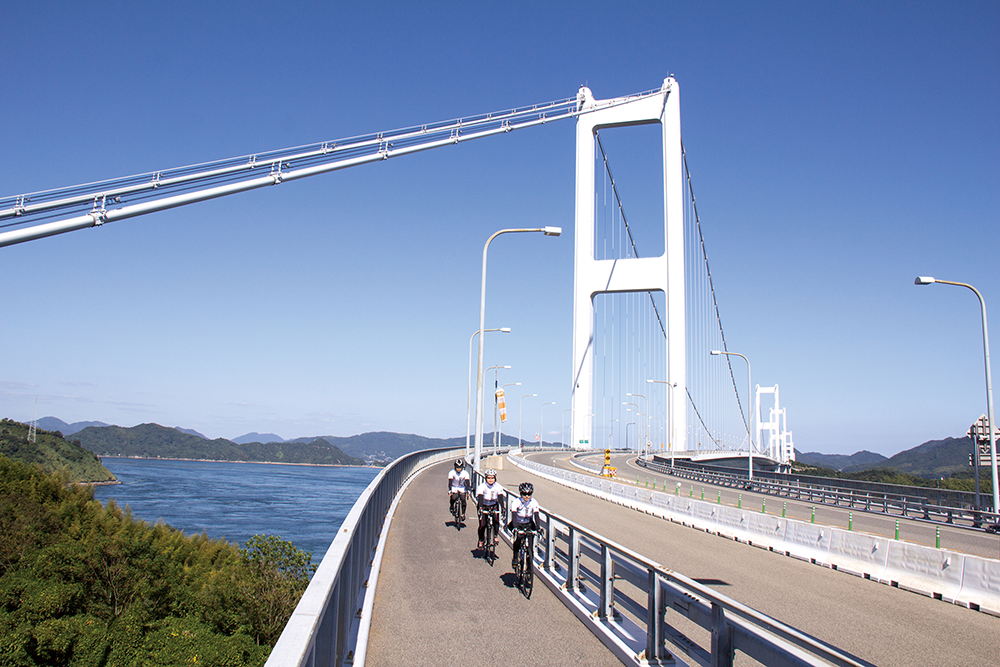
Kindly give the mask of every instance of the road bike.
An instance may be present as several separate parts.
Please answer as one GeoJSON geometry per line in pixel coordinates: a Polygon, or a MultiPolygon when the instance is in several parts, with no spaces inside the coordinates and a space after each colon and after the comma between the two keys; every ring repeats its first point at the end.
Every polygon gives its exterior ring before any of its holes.
{"type": "Polygon", "coordinates": [[[533,583],[532,550],[534,532],[530,527],[520,528],[515,527],[515,531],[520,539],[520,545],[514,561],[515,567],[515,572],[518,588],[527,599],[530,599],[533,583]]]}
{"type": "Polygon", "coordinates": [[[490,508],[480,509],[480,513],[485,515],[483,548],[484,554],[484,559],[492,566],[496,558],[496,541],[498,537],[498,510],[495,506],[490,508]]]}
{"type": "Polygon", "coordinates": [[[451,512],[453,516],[456,529],[460,531],[463,524],[462,523],[461,494],[455,493],[451,495],[451,512]]]}

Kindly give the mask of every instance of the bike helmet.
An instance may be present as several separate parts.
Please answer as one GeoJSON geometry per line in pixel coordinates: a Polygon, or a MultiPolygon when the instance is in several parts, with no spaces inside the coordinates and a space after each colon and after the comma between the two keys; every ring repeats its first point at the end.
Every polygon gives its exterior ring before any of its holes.
{"type": "Polygon", "coordinates": [[[484,477],[491,477],[491,476],[495,478],[497,477],[497,470],[491,468],[486,470],[484,473],[484,477]]]}
{"type": "Polygon", "coordinates": [[[533,493],[533,485],[528,482],[524,482],[519,485],[519,491],[520,495],[525,496],[531,496],[533,493]]]}
{"type": "Polygon", "coordinates": [[[465,466],[465,460],[461,458],[460,458],[455,461],[454,466],[456,470],[462,470],[465,466]]]}

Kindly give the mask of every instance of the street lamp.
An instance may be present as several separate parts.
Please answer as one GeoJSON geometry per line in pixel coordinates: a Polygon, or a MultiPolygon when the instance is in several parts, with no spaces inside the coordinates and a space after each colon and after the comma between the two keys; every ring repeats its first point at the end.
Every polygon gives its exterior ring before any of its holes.
{"type": "MultiPolygon", "coordinates": [[[[548,226],[540,228],[516,228],[499,230],[490,236],[486,242],[483,249],[481,288],[481,301],[479,330],[484,331],[485,325],[486,282],[487,268],[487,254],[490,243],[498,236],[505,233],[541,232],[547,236],[559,236],[562,228],[548,226]]],[[[478,469],[482,447],[483,433],[482,429],[483,387],[483,357],[484,351],[483,336],[480,336],[478,350],[477,383],[477,419],[475,452],[473,469],[478,469]]]]}
{"type": "MultiPolygon", "coordinates": [[[[467,404],[466,453],[466,458],[468,458],[470,451],[471,419],[471,370],[472,348],[472,343],[475,338],[481,332],[477,329],[470,338],[469,347],[468,382],[467,404]]],[[[499,331],[503,333],[510,333],[512,328],[506,327],[494,328],[484,330],[487,332],[492,332],[499,331]]]]}
{"type": "MultiPolygon", "coordinates": [[[[494,370],[495,376],[495,383],[494,381],[495,392],[498,385],[498,369],[510,369],[511,365],[497,365],[486,369],[486,374],[490,370],[494,370]]],[[[497,406],[496,397],[494,392],[495,403],[494,420],[494,450],[496,450],[496,423],[497,425],[496,410],[497,406]]]]}
{"type": "Polygon", "coordinates": [[[565,441],[565,417],[567,412],[571,412],[573,408],[567,408],[562,411],[561,436],[563,447],[567,447],[567,443],[565,441]]]}
{"type": "MultiPolygon", "coordinates": [[[[633,402],[623,402],[622,405],[629,405],[634,406],[637,408],[636,412],[638,412],[639,405],[633,402]]],[[[626,450],[628,450],[628,434],[627,423],[626,426],[626,450]]],[[[632,410],[626,410],[626,412],[630,412],[632,410]]],[[[637,456],[638,454],[638,444],[637,446],[637,456]]]]}
{"type": "Polygon", "coordinates": [[[523,398],[528,397],[537,397],[537,393],[528,394],[521,396],[519,403],[519,419],[518,442],[518,447],[520,448],[523,446],[521,425],[522,421],[523,409],[523,398]]]}
{"type": "Polygon", "coordinates": [[[539,442],[539,447],[542,448],[544,441],[543,420],[544,408],[545,406],[551,404],[555,405],[555,401],[551,402],[543,403],[540,408],[540,419],[539,442]]]}
{"type": "MultiPolygon", "coordinates": [[[[498,442],[502,447],[502,428],[499,431],[499,439],[497,438],[495,430],[494,446],[494,454],[498,454],[498,448],[497,450],[498,442]]],[[[520,381],[515,383],[506,383],[503,385],[501,385],[501,389],[508,386],[519,386],[521,385],[520,381]]],[[[498,408],[498,402],[499,401],[495,400],[495,412],[498,408]]],[[[497,421],[495,415],[495,429],[497,428],[497,421]]]]}
{"type": "MultiPolygon", "coordinates": [[[[996,441],[994,434],[996,428],[994,420],[993,399],[991,379],[991,373],[988,338],[987,317],[985,302],[981,293],[970,284],[950,281],[921,276],[915,279],[914,284],[919,285],[927,285],[937,283],[965,287],[974,292],[978,298],[981,306],[981,313],[983,337],[988,416],[990,449],[992,461],[991,469],[993,497],[993,513],[1000,513],[1000,484],[998,484],[998,467],[996,441]]],[[[978,474],[978,454],[975,461],[978,474]]],[[[978,447],[978,443],[974,443],[974,447],[978,447]]]]}
{"type": "Polygon", "coordinates": [[[672,411],[673,405],[673,389],[677,387],[677,383],[652,379],[647,379],[646,383],[660,383],[668,385],[667,398],[667,435],[668,445],[671,455],[671,469],[674,466],[673,433],[672,429],[673,425],[673,415],[672,411]]]}
{"type": "Polygon", "coordinates": [[[753,416],[753,411],[751,389],[751,370],[750,363],[746,356],[739,353],[726,351],[712,350],[710,355],[717,355],[738,356],[742,358],[746,361],[748,368],[748,393],[747,397],[748,401],[748,413],[746,421],[747,425],[749,442],[748,479],[752,481],[753,475],[753,470],[752,465],[754,444],[751,427],[751,423],[753,416]]]}
{"type": "MultiPolygon", "coordinates": [[[[642,398],[645,402],[644,406],[641,406],[645,409],[648,408],[648,401],[643,394],[635,393],[626,393],[627,396],[633,397],[637,397],[642,398]]],[[[649,439],[649,433],[648,412],[645,416],[647,417],[646,424],[646,429],[645,442],[648,443],[649,439]]]]}

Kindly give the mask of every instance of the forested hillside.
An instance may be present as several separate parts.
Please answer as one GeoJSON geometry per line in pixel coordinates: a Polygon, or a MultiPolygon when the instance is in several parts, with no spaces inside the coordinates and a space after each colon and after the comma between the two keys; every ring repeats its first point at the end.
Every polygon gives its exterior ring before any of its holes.
{"type": "Polygon", "coordinates": [[[46,472],[66,471],[69,481],[76,482],[113,482],[116,478],[100,461],[92,452],[82,447],[79,441],[69,442],[60,433],[37,429],[33,442],[29,440],[29,425],[3,418],[0,422],[0,454],[30,464],[37,464],[46,472]]]}
{"type": "Polygon", "coordinates": [[[0,455],[0,665],[18,667],[124,665],[262,665],[313,572],[309,554],[274,536],[254,536],[243,549],[202,535],[188,536],[164,524],[148,525],[110,502],[106,508],[93,498],[91,487],[68,485],[65,476],[45,474],[40,469],[0,455]]]}
{"type": "Polygon", "coordinates": [[[365,465],[364,460],[348,455],[320,437],[308,442],[293,441],[287,442],[238,444],[223,438],[210,440],[172,428],[150,423],[127,428],[118,426],[88,427],[75,434],[85,448],[99,455],[114,456],[229,461],[266,462],[336,465],[365,465]]]}

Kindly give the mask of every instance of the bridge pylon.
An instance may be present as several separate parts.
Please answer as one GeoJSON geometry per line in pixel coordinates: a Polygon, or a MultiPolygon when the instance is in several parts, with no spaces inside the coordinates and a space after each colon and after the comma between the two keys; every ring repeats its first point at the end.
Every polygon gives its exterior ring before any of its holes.
{"type": "Polygon", "coordinates": [[[574,448],[589,449],[596,443],[593,421],[594,299],[599,293],[663,291],[666,297],[666,351],[664,368],[650,369],[652,376],[670,383],[673,405],[668,440],[677,449],[686,450],[686,396],[683,161],[681,150],[679,88],[677,81],[670,77],[665,79],[658,95],[642,97],[607,106],[594,100],[590,90],[582,86],[578,95],[576,175],[574,317],[571,441],[574,448]],[[595,259],[596,134],[600,129],[658,123],[662,128],[664,218],[664,252],[660,257],[595,259]]]}

